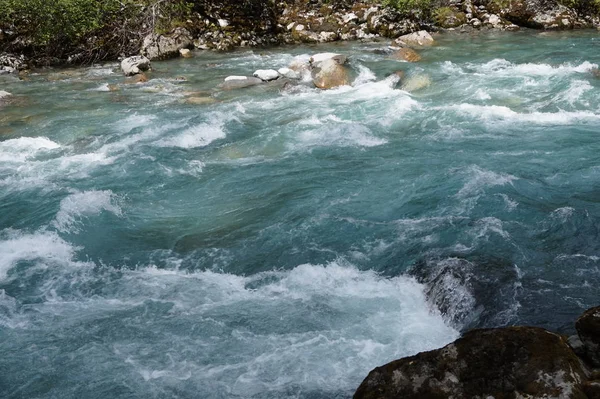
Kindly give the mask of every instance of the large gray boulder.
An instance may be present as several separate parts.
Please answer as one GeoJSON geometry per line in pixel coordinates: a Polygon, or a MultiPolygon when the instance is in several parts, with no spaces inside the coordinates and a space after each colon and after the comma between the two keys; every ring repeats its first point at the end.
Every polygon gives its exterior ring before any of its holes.
{"type": "Polygon", "coordinates": [[[572,351],[564,337],[536,327],[507,327],[509,328],[474,330],[466,333],[463,337],[441,349],[425,352],[389,363],[373,370],[362,383],[354,395],[354,399],[416,399],[431,398],[435,399],[490,398],[542,398],[587,399],[587,376],[580,360],[572,351]]]}
{"type": "Polygon", "coordinates": [[[143,56],[134,56],[123,59],[121,63],[121,68],[123,72],[126,76],[132,76],[141,73],[150,69],[150,60],[143,56]]]}
{"type": "Polygon", "coordinates": [[[141,53],[152,61],[153,60],[161,60],[176,57],[180,55],[179,51],[182,49],[193,48],[193,38],[189,31],[183,28],[176,28],[171,34],[167,35],[150,34],[144,38],[141,53]]]}

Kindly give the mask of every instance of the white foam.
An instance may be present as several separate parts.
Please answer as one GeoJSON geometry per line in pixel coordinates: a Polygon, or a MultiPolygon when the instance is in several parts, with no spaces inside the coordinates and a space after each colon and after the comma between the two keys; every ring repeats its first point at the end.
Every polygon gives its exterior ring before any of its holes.
{"type": "Polygon", "coordinates": [[[567,63],[559,65],[553,65],[541,63],[531,63],[515,64],[504,59],[495,59],[484,64],[466,64],[470,69],[474,69],[477,73],[487,75],[520,76],[520,75],[533,76],[544,76],[563,75],[577,73],[584,73],[588,72],[592,69],[599,66],[586,61],[578,65],[574,65],[567,63]]]}
{"type": "Polygon", "coordinates": [[[299,144],[301,147],[308,148],[323,146],[330,146],[349,147],[353,146],[362,147],[372,147],[382,145],[387,143],[386,139],[380,138],[373,135],[370,129],[363,125],[358,123],[341,123],[332,125],[327,124],[320,128],[307,130],[301,132],[296,136],[297,144],[291,146],[292,150],[299,144]]]}
{"type": "Polygon", "coordinates": [[[527,123],[531,123],[543,125],[564,125],[571,124],[577,121],[596,121],[600,120],[600,115],[589,111],[560,111],[555,113],[543,112],[519,113],[505,106],[489,105],[488,106],[463,103],[456,105],[452,105],[441,108],[453,110],[463,115],[477,118],[490,122],[501,121],[527,123]]]}
{"type": "Polygon", "coordinates": [[[359,86],[368,83],[376,81],[376,75],[370,69],[365,66],[361,65],[358,65],[359,74],[352,84],[354,86],[359,86]]]}
{"type": "Polygon", "coordinates": [[[477,166],[471,166],[466,171],[467,181],[457,194],[458,197],[467,197],[481,194],[485,188],[510,184],[518,178],[509,174],[495,172],[483,169],[477,166]]]}
{"type": "Polygon", "coordinates": [[[55,264],[63,265],[68,264],[72,264],[74,256],[78,248],[74,247],[53,232],[43,231],[30,234],[8,229],[0,232],[0,281],[5,280],[9,271],[21,261],[37,261],[37,267],[41,267],[45,268],[55,264]]]}
{"type": "MultiPolygon", "coordinates": [[[[342,260],[324,266],[305,264],[288,271],[267,272],[247,277],[216,273],[208,271],[190,274],[153,268],[128,273],[120,284],[126,285],[128,293],[143,298],[158,298],[175,304],[169,317],[186,317],[198,323],[200,328],[214,328],[226,332],[203,339],[196,338],[193,343],[179,340],[169,351],[173,356],[168,362],[158,363],[140,354],[130,346],[118,345],[120,353],[146,379],[170,379],[177,375],[190,376],[198,384],[224,384],[230,394],[259,396],[267,392],[293,390],[328,392],[348,392],[355,388],[372,368],[397,358],[442,346],[456,338],[457,331],[447,326],[437,310],[431,310],[423,293],[423,287],[410,277],[385,278],[372,271],[361,271],[342,260]],[[220,356],[219,361],[207,361],[202,349],[205,345],[232,348],[220,356]],[[241,326],[229,331],[230,326],[241,326]],[[187,344],[194,345],[185,351],[187,344]]],[[[158,349],[173,342],[167,333],[164,340],[153,344],[158,349]]]]}
{"type": "Polygon", "coordinates": [[[65,198],[61,201],[60,208],[53,223],[56,228],[62,232],[78,232],[77,224],[81,218],[98,215],[103,211],[111,212],[119,217],[122,213],[121,209],[118,205],[116,196],[109,189],[104,191],[87,191],[72,194],[65,198]]]}
{"type": "Polygon", "coordinates": [[[8,140],[0,142],[0,162],[8,162],[12,163],[17,162],[23,162],[36,156],[39,152],[60,148],[59,144],[45,137],[20,137],[22,138],[8,140]]]}
{"type": "Polygon", "coordinates": [[[563,101],[569,103],[567,104],[573,105],[577,102],[580,102],[584,105],[589,105],[589,103],[582,99],[583,95],[594,88],[592,86],[587,80],[582,80],[576,79],[571,82],[568,89],[561,93],[560,93],[555,97],[554,102],[559,103],[563,101]]]}
{"type": "Polygon", "coordinates": [[[226,135],[222,124],[218,125],[202,123],[201,124],[188,128],[183,132],[175,136],[163,139],[156,142],[158,146],[168,147],[191,148],[205,147],[215,140],[221,139],[226,137],[226,135]]]}

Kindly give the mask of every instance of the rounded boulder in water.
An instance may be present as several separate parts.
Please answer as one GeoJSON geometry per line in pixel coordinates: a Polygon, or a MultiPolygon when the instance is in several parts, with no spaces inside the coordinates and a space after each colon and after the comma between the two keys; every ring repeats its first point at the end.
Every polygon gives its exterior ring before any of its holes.
{"type": "Polygon", "coordinates": [[[354,399],[387,399],[398,398],[411,399],[456,397],[461,398],[493,398],[508,397],[520,397],[543,398],[549,397],[566,398],[585,398],[583,383],[586,379],[586,373],[581,363],[562,336],[537,327],[510,327],[498,329],[484,329],[470,331],[461,338],[443,348],[394,361],[372,371],[359,387],[354,399]]]}
{"type": "Polygon", "coordinates": [[[143,56],[135,56],[129,57],[124,59],[121,63],[121,68],[123,72],[126,76],[132,76],[140,73],[149,70],[151,66],[149,59],[143,56]]]}
{"type": "Polygon", "coordinates": [[[395,45],[404,46],[422,47],[431,46],[436,42],[431,35],[426,31],[421,31],[401,36],[393,42],[395,45]]]}
{"type": "Polygon", "coordinates": [[[274,70],[270,69],[268,70],[258,70],[254,72],[253,76],[262,80],[263,81],[270,81],[278,79],[280,76],[278,72],[274,70]]]}
{"type": "Polygon", "coordinates": [[[318,64],[321,65],[313,70],[313,82],[317,88],[324,89],[329,89],[341,86],[348,85],[350,83],[348,70],[333,59],[328,59],[318,64]]]}
{"type": "Polygon", "coordinates": [[[230,76],[226,78],[220,87],[224,90],[239,89],[254,86],[264,82],[260,79],[255,77],[237,76],[230,76]]]}
{"type": "Polygon", "coordinates": [[[412,49],[407,47],[403,47],[396,51],[396,52],[392,54],[392,58],[403,61],[412,62],[417,62],[421,61],[421,57],[416,51],[412,49]]]}

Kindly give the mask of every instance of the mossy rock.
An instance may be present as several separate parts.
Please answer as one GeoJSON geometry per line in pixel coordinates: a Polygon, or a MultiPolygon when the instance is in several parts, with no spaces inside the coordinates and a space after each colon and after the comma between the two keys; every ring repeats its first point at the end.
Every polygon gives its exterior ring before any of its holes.
{"type": "Polygon", "coordinates": [[[455,7],[441,7],[434,11],[434,20],[437,25],[443,28],[454,28],[466,24],[467,22],[466,14],[455,7]]]}

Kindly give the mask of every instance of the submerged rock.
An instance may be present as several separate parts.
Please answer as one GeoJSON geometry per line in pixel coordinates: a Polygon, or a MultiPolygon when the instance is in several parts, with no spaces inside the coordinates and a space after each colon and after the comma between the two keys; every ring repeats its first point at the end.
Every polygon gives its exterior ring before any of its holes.
{"type": "Polygon", "coordinates": [[[121,68],[123,72],[126,76],[132,76],[140,73],[144,71],[148,71],[150,68],[150,60],[143,56],[135,56],[129,57],[124,59],[121,63],[121,68]]]}
{"type": "Polygon", "coordinates": [[[408,46],[414,46],[419,47],[432,46],[435,42],[432,36],[426,31],[420,31],[409,34],[401,36],[395,40],[394,44],[401,47],[408,46]]]}
{"type": "Polygon", "coordinates": [[[500,329],[471,330],[461,338],[443,348],[394,361],[372,371],[356,391],[353,399],[365,399],[482,398],[585,398],[584,385],[587,379],[584,368],[563,337],[540,328],[532,327],[511,327],[500,329]]]}
{"type": "Polygon", "coordinates": [[[403,47],[398,50],[392,54],[392,58],[409,62],[417,62],[421,61],[421,57],[416,51],[412,49],[407,47],[403,47]]]}
{"type": "Polygon", "coordinates": [[[349,85],[350,81],[349,78],[349,74],[346,68],[333,58],[329,58],[320,62],[319,62],[317,67],[314,68],[312,72],[313,82],[316,87],[322,89],[329,89],[345,85],[349,85]]]}
{"type": "Polygon", "coordinates": [[[185,103],[195,105],[208,105],[217,102],[216,98],[210,97],[189,97],[184,100],[185,103]]]}
{"type": "Polygon", "coordinates": [[[414,92],[425,88],[431,86],[431,80],[429,76],[424,74],[416,74],[418,75],[413,75],[404,80],[401,88],[408,92],[414,92]]]}
{"type": "Polygon", "coordinates": [[[583,345],[582,352],[583,350],[585,360],[589,362],[594,367],[600,367],[600,307],[596,307],[588,310],[576,321],[576,329],[583,345]]]}
{"type": "Polygon", "coordinates": [[[143,73],[140,73],[127,78],[126,78],[124,83],[127,84],[132,84],[143,83],[148,82],[149,79],[148,79],[147,75],[143,73]]]}
{"type": "Polygon", "coordinates": [[[274,70],[258,70],[254,72],[253,76],[258,78],[266,82],[278,79],[280,76],[278,72],[274,70]]]}
{"type": "Polygon", "coordinates": [[[264,82],[260,79],[255,77],[237,76],[228,76],[223,82],[220,87],[225,90],[239,89],[253,86],[258,85],[264,82]]]}
{"type": "Polygon", "coordinates": [[[191,48],[193,47],[193,40],[190,32],[183,28],[177,28],[169,35],[165,35],[151,34],[145,37],[142,46],[142,54],[152,61],[171,58],[178,56],[179,50],[191,48]]]}

